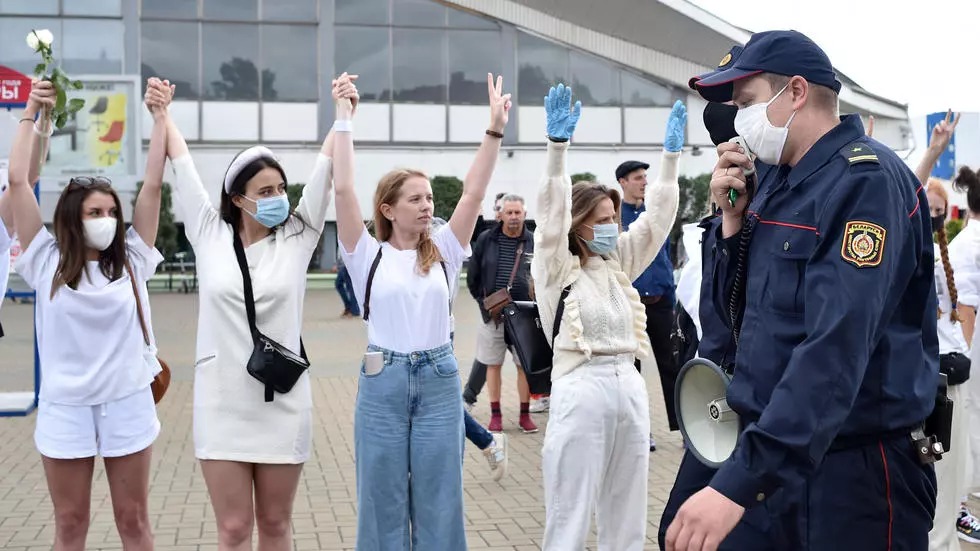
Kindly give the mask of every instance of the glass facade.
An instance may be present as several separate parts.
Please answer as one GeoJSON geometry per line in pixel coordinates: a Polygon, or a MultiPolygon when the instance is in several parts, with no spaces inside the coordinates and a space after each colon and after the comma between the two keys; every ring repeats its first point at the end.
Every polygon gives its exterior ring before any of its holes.
{"type": "Polygon", "coordinates": [[[686,91],[645,76],[609,60],[517,29],[481,15],[430,0],[334,0],[332,17],[322,17],[319,0],[141,0],[136,9],[120,0],[0,0],[0,63],[29,74],[37,59],[23,41],[30,29],[47,28],[55,34],[55,53],[70,74],[124,74],[138,66],[142,77],[164,76],[176,85],[176,99],[186,101],[225,102],[253,102],[261,105],[266,102],[320,104],[320,117],[330,104],[328,72],[336,74],[346,71],[357,75],[363,103],[437,105],[450,106],[481,106],[486,104],[485,74],[502,72],[517,106],[540,106],[543,97],[557,81],[570,84],[584,105],[616,108],[669,107],[675,99],[687,97],[686,91]],[[125,32],[132,17],[138,20],[136,36],[125,32]],[[331,29],[321,29],[321,19],[334,20],[331,29]]]}

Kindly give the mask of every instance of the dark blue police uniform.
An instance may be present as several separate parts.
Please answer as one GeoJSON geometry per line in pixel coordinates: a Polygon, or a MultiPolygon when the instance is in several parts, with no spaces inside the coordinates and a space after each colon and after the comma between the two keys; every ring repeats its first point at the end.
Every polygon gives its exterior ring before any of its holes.
{"type": "MultiPolygon", "coordinates": [[[[726,400],[740,416],[742,431],[733,454],[712,476],[709,486],[746,508],[745,526],[759,509],[771,526],[745,549],[841,550],[846,549],[926,549],[937,497],[934,468],[919,461],[910,433],[921,427],[935,404],[939,369],[931,227],[924,189],[906,165],[887,147],[866,136],[859,115],[850,115],[820,138],[794,166],[777,166],[747,207],[744,232],[723,240],[717,227],[710,286],[717,315],[728,323],[732,288],[744,289],[734,373],[726,400]]],[[[803,77],[810,83],[839,91],[841,86],[825,53],[808,38],[794,30],[756,33],[745,47],[735,46],[714,72],[692,79],[691,86],[709,101],[723,102],[732,99],[733,81],[763,73],[803,77]]]]}
{"type": "MultiPolygon", "coordinates": [[[[787,542],[800,542],[803,549],[829,549],[847,541],[862,549],[880,548],[888,540],[911,549],[926,549],[935,505],[935,477],[933,467],[920,465],[909,435],[914,428],[922,425],[934,406],[938,373],[938,344],[935,315],[936,297],[932,281],[933,253],[925,192],[913,174],[890,149],[865,136],[860,117],[853,114],[818,141],[795,167],[781,166],[768,187],[750,203],[747,224],[753,225],[747,260],[745,309],[728,403],[741,417],[744,427],[734,454],[713,477],[710,486],[747,508],[766,501],[779,488],[787,489],[774,507],[783,518],[779,530],[787,542]]],[[[715,308],[724,317],[735,274],[738,236],[717,242],[713,278],[715,308]]]]}

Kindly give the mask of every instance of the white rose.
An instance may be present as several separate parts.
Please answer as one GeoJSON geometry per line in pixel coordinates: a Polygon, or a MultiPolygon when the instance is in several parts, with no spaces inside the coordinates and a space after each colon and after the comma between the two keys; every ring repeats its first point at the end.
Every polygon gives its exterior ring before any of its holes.
{"type": "Polygon", "coordinates": [[[26,38],[27,44],[35,51],[39,51],[42,44],[43,46],[50,47],[53,42],[54,37],[50,30],[44,29],[39,30],[35,30],[28,34],[26,38]]]}

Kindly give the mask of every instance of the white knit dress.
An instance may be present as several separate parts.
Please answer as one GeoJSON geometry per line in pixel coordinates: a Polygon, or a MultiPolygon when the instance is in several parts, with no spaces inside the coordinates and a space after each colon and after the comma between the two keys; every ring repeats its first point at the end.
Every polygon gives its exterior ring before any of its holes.
{"type": "MultiPolygon", "coordinates": [[[[264,386],[247,372],[246,368],[253,346],[245,309],[243,281],[233,247],[233,228],[220,218],[219,212],[211,203],[189,154],[172,161],[176,177],[174,196],[177,213],[185,225],[185,232],[195,252],[199,282],[199,306],[194,387],[194,432],[195,454],[198,459],[221,460],[268,464],[296,464],[305,462],[310,455],[312,398],[308,373],[304,374],[288,394],[276,393],[273,402],[264,402],[264,386]]],[[[247,247],[245,251],[252,281],[259,331],[295,352],[299,353],[307,268],[320,236],[330,195],[331,160],[320,153],[296,211],[310,226],[305,226],[293,219],[264,239],[247,247]]]]}

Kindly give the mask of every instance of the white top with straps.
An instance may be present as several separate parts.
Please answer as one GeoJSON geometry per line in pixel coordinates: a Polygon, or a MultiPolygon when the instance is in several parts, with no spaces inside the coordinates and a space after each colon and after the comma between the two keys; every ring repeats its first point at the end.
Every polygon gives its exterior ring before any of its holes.
{"type": "Polygon", "coordinates": [[[437,230],[431,237],[447,268],[449,274],[444,274],[439,264],[435,263],[426,275],[419,274],[417,267],[417,250],[397,250],[387,242],[380,243],[364,229],[353,251],[348,252],[341,243],[340,250],[351,277],[356,297],[363,312],[367,280],[373,262],[380,248],[382,256],[374,277],[371,293],[370,315],[367,322],[369,343],[394,352],[407,353],[435,349],[450,342],[451,320],[447,306],[450,298],[446,277],[451,281],[458,279],[464,261],[470,254],[470,247],[463,248],[447,223],[437,230]]]}

